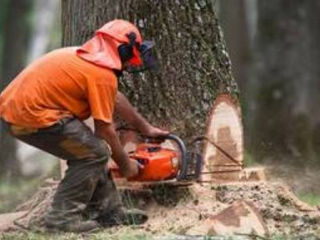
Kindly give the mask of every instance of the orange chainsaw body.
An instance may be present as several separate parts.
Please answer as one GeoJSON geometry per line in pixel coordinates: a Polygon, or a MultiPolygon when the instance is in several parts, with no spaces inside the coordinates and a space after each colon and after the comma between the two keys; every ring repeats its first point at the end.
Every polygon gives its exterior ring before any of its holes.
{"type": "MultiPolygon", "coordinates": [[[[139,174],[137,176],[127,179],[130,181],[158,181],[171,179],[176,177],[179,171],[179,166],[178,153],[171,149],[163,148],[160,144],[148,143],[140,143],[134,152],[129,154],[130,159],[137,161],[141,164],[142,168],[139,170],[139,174]]],[[[112,175],[116,178],[121,177],[119,170],[117,166],[113,165],[110,168],[112,175]]]]}

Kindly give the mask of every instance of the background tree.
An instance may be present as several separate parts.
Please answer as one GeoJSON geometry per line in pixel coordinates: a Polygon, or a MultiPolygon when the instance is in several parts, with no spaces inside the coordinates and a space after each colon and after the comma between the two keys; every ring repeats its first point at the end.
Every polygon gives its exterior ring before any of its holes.
{"type": "Polygon", "coordinates": [[[252,138],[256,144],[252,147],[259,156],[271,156],[275,154],[279,160],[279,154],[290,156],[290,161],[302,164],[318,162],[320,152],[319,147],[320,139],[319,135],[320,129],[320,112],[318,108],[320,100],[319,91],[320,87],[319,76],[320,51],[319,47],[320,33],[318,25],[320,21],[320,2],[295,0],[288,2],[284,0],[277,1],[261,0],[258,3],[258,26],[255,47],[255,63],[254,68],[256,80],[254,88],[256,92],[256,110],[254,114],[253,134],[252,138]]]}
{"type": "MultiPolygon", "coordinates": [[[[0,91],[6,87],[19,71],[21,71],[24,65],[27,49],[30,27],[30,14],[32,7],[32,0],[12,0],[4,2],[1,9],[4,19],[4,27],[1,32],[3,36],[1,40],[3,41],[2,48],[2,52],[0,80],[0,91]]],[[[3,126],[1,124],[0,139],[0,177],[12,177],[20,174],[19,163],[18,163],[15,153],[16,144],[14,139],[8,134],[4,130],[3,126]]]]}
{"type": "MultiPolygon", "coordinates": [[[[221,19],[221,23],[223,30],[226,42],[228,52],[230,53],[230,57],[232,61],[233,72],[238,84],[241,91],[247,91],[246,85],[248,82],[248,69],[251,58],[249,32],[248,15],[247,11],[246,2],[242,0],[238,1],[228,0],[219,0],[219,19],[221,19]]],[[[240,97],[246,97],[246,95],[242,96],[240,97]]]]}
{"type": "Polygon", "coordinates": [[[147,119],[153,123],[168,126],[182,137],[188,137],[203,134],[205,129],[206,120],[212,104],[218,93],[226,93],[237,96],[239,91],[231,73],[231,66],[215,11],[214,1],[208,0],[201,1],[173,0],[164,1],[160,0],[94,0],[90,1],[84,0],[62,0],[63,45],[79,45],[83,43],[93,35],[94,31],[108,21],[117,18],[127,19],[139,26],[145,39],[153,39],[157,46],[157,55],[161,64],[161,71],[157,74],[147,73],[132,77],[126,75],[120,82],[120,88],[139,109],[147,119]]]}

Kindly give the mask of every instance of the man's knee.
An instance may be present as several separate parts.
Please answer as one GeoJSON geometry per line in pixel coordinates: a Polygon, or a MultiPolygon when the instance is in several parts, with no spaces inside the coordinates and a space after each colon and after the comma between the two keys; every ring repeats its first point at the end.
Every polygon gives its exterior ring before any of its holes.
{"type": "Polygon", "coordinates": [[[103,140],[95,136],[91,129],[79,120],[75,119],[65,125],[63,133],[66,137],[60,145],[66,150],[78,159],[94,160],[102,163],[107,161],[111,154],[108,144],[103,140]]]}
{"type": "Polygon", "coordinates": [[[98,145],[94,152],[97,160],[101,161],[102,163],[106,163],[111,155],[111,151],[107,143],[103,140],[99,140],[98,143],[98,145]]]}

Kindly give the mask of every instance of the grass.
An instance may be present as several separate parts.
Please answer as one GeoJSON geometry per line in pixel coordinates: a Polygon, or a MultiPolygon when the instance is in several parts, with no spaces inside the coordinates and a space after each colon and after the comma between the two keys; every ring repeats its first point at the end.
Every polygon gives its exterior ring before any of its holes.
{"type": "Polygon", "coordinates": [[[244,164],[246,167],[250,167],[256,165],[257,163],[256,159],[254,158],[253,154],[252,154],[248,151],[245,150],[244,153],[244,164]]]}
{"type": "Polygon", "coordinates": [[[39,179],[37,178],[38,179],[28,180],[20,180],[16,182],[10,182],[4,181],[0,182],[0,213],[9,212],[15,209],[16,206],[29,198],[37,189],[39,185],[39,179]]]}
{"type": "Polygon", "coordinates": [[[88,233],[84,234],[68,233],[53,234],[47,233],[36,233],[32,232],[18,233],[17,232],[11,233],[7,233],[2,236],[1,240],[90,240],[106,240],[104,239],[113,240],[151,240],[152,236],[151,234],[127,227],[121,227],[123,228],[116,230],[118,231],[113,232],[107,229],[107,230],[96,233],[88,233]]]}
{"type": "Polygon", "coordinates": [[[316,206],[320,205],[320,194],[312,193],[299,193],[297,194],[299,198],[300,199],[305,202],[313,206],[316,206]]]}
{"type": "Polygon", "coordinates": [[[318,240],[319,238],[317,236],[311,235],[298,236],[286,235],[274,235],[267,239],[270,240],[318,240]]]}
{"type": "MultiPolygon", "coordinates": [[[[127,227],[123,227],[122,230],[119,230],[112,233],[108,230],[102,231],[98,233],[84,234],[67,233],[63,234],[50,234],[48,233],[44,234],[28,232],[29,233],[8,233],[2,236],[1,240],[106,240],[104,239],[113,240],[189,240],[193,239],[202,240],[242,240],[259,239],[263,239],[258,237],[256,238],[245,235],[223,236],[181,236],[173,235],[157,236],[135,229],[127,227]]],[[[313,236],[301,236],[279,235],[273,235],[265,239],[272,240],[296,240],[300,239],[309,240],[315,240],[319,238],[313,236]]]]}

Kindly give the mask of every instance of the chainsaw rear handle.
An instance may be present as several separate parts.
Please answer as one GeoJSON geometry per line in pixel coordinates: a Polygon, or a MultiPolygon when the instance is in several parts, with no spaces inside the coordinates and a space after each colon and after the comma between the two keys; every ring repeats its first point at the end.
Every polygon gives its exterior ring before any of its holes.
{"type": "Polygon", "coordinates": [[[188,156],[186,147],[182,139],[175,135],[171,134],[168,135],[160,138],[166,140],[171,140],[175,142],[178,146],[180,150],[181,154],[181,163],[180,172],[178,173],[177,180],[183,180],[187,178],[188,160],[188,156]]]}

